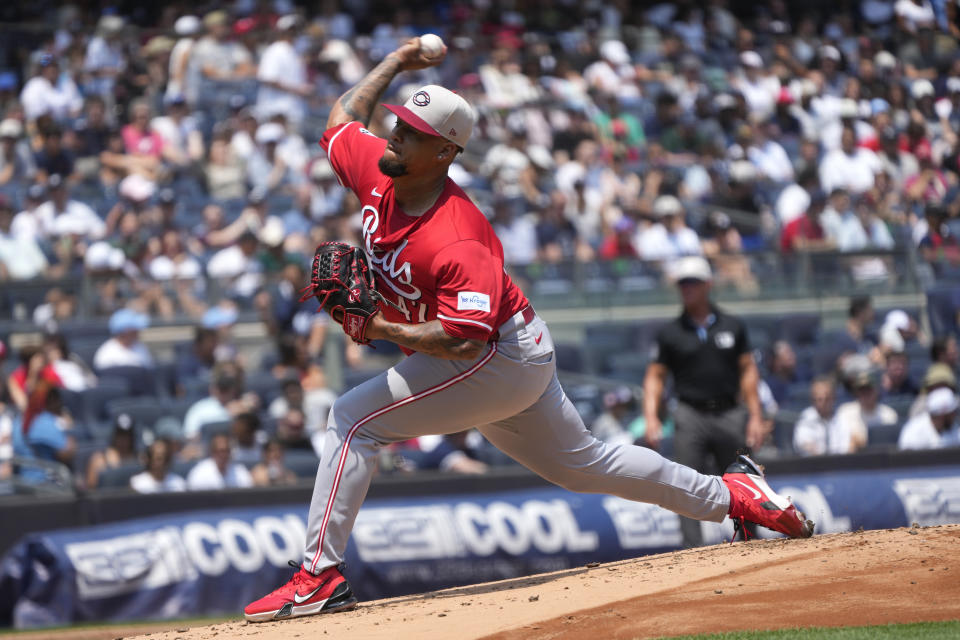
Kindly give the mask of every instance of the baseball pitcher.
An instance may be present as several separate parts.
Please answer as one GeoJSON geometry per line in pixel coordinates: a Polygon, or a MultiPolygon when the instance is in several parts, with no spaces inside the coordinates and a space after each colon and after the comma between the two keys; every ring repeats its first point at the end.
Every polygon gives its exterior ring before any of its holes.
{"type": "Polygon", "coordinates": [[[340,566],[354,520],[368,490],[380,446],[426,434],[448,434],[476,427],[490,442],[544,478],[573,491],[610,494],[632,500],[657,504],[691,518],[719,522],[729,515],[736,523],[751,521],[793,537],[810,537],[814,526],[786,499],[771,491],[758,467],[743,455],[721,477],[704,475],[666,459],[647,447],[606,445],[589,433],[558,383],[553,343],[548,328],[504,270],[503,248],[483,214],[447,175],[451,163],[468,143],[474,122],[473,110],[463,98],[440,86],[424,86],[402,105],[383,105],[398,117],[388,139],[379,138],[365,128],[384,90],[398,73],[438,64],[446,53],[427,59],[415,37],[392,53],[338,100],[331,112],[321,143],[341,183],[353,190],[361,202],[363,246],[357,249],[336,242],[319,246],[307,295],[313,295],[356,342],[383,339],[397,343],[409,355],[401,363],[342,395],[333,405],[310,508],[303,557],[289,583],[244,608],[247,620],[260,621],[346,610],[357,604],[340,566]]]}

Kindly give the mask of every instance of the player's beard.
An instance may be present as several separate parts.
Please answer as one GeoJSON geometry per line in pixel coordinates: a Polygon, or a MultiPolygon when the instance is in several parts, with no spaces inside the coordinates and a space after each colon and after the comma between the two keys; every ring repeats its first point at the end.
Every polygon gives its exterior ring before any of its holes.
{"type": "Polygon", "coordinates": [[[378,167],[383,174],[389,177],[394,178],[403,176],[407,174],[407,166],[401,162],[394,160],[389,160],[385,157],[381,157],[378,163],[378,167]]]}

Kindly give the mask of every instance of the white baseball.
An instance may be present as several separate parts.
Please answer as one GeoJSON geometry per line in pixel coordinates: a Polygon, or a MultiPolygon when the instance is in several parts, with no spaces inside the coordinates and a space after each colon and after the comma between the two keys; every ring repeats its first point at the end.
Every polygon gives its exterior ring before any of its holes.
{"type": "Polygon", "coordinates": [[[424,57],[429,59],[437,57],[442,54],[444,45],[443,40],[436,34],[429,33],[419,37],[420,51],[424,57]]]}

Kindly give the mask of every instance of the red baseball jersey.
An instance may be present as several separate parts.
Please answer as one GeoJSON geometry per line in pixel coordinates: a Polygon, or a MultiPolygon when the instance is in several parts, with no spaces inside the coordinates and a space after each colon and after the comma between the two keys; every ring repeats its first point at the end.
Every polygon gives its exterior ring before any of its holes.
{"type": "Polygon", "coordinates": [[[505,272],[502,245],[486,218],[457,184],[449,178],[436,203],[425,213],[416,217],[405,214],[395,202],[392,179],[379,172],[378,164],[388,141],[374,135],[358,122],[351,122],[327,130],[320,141],[341,184],[355,192],[361,203],[362,231],[364,247],[376,275],[377,290],[401,308],[383,307],[384,317],[393,322],[415,324],[439,319],[449,336],[487,341],[500,325],[528,304],[524,295],[505,272]]]}

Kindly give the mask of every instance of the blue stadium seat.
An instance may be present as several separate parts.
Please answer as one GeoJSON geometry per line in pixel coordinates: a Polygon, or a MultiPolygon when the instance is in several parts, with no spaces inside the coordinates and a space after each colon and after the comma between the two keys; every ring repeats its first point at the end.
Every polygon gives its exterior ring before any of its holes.
{"type": "Polygon", "coordinates": [[[873,427],[868,430],[868,443],[870,446],[881,445],[896,445],[901,429],[901,424],[896,424],[892,425],[886,425],[873,427]]]}
{"type": "Polygon", "coordinates": [[[263,404],[266,405],[281,394],[282,388],[282,381],[276,378],[271,372],[257,371],[253,371],[245,377],[245,387],[247,391],[251,391],[257,394],[260,398],[263,404]]]}
{"type": "Polygon", "coordinates": [[[111,367],[95,371],[101,380],[106,379],[113,379],[126,381],[130,395],[143,396],[154,396],[157,392],[157,388],[154,370],[143,367],[124,366],[120,367],[111,367]]]}
{"type": "Polygon", "coordinates": [[[120,414],[128,414],[137,426],[151,428],[161,416],[168,415],[166,403],[154,397],[142,396],[138,397],[118,398],[107,401],[105,409],[112,423],[120,414]]]}
{"type": "Polygon", "coordinates": [[[649,352],[634,351],[612,353],[606,360],[606,373],[614,379],[635,384],[642,384],[649,361],[649,352]]]}
{"type": "Polygon", "coordinates": [[[602,411],[602,394],[598,386],[593,384],[572,384],[574,385],[564,385],[565,393],[580,415],[583,420],[587,425],[591,424],[602,411]]]}
{"type": "Polygon", "coordinates": [[[563,371],[582,373],[584,370],[584,365],[583,358],[580,346],[576,344],[561,344],[555,344],[555,353],[557,361],[557,368],[563,371]]]}
{"type": "Polygon", "coordinates": [[[285,451],[284,462],[285,466],[293,472],[298,478],[311,479],[316,477],[318,467],[320,462],[314,452],[300,449],[288,449],[285,451]]]}
{"type": "Polygon", "coordinates": [[[774,421],[773,440],[775,446],[779,452],[785,455],[790,455],[794,453],[793,442],[793,436],[796,423],[800,413],[793,411],[780,411],[774,421]]]}
{"type": "Polygon", "coordinates": [[[145,469],[140,463],[131,463],[114,468],[105,469],[98,475],[98,488],[129,488],[131,478],[145,469]]]}
{"type": "Polygon", "coordinates": [[[201,435],[205,446],[209,444],[211,438],[215,435],[223,433],[230,434],[232,421],[230,420],[221,421],[204,423],[201,428],[201,435]]]}
{"type": "Polygon", "coordinates": [[[777,337],[790,343],[795,349],[799,346],[806,346],[815,344],[819,336],[821,324],[821,317],[817,314],[792,314],[779,319],[779,331],[777,337]]]}
{"type": "Polygon", "coordinates": [[[106,410],[107,403],[112,400],[120,398],[126,398],[130,396],[129,384],[124,379],[99,379],[97,386],[83,392],[84,413],[87,421],[91,425],[109,420],[109,415],[106,410]]]}
{"type": "Polygon", "coordinates": [[[362,370],[348,370],[344,371],[343,390],[344,392],[353,388],[380,374],[383,371],[376,369],[364,369],[362,370]]]}

